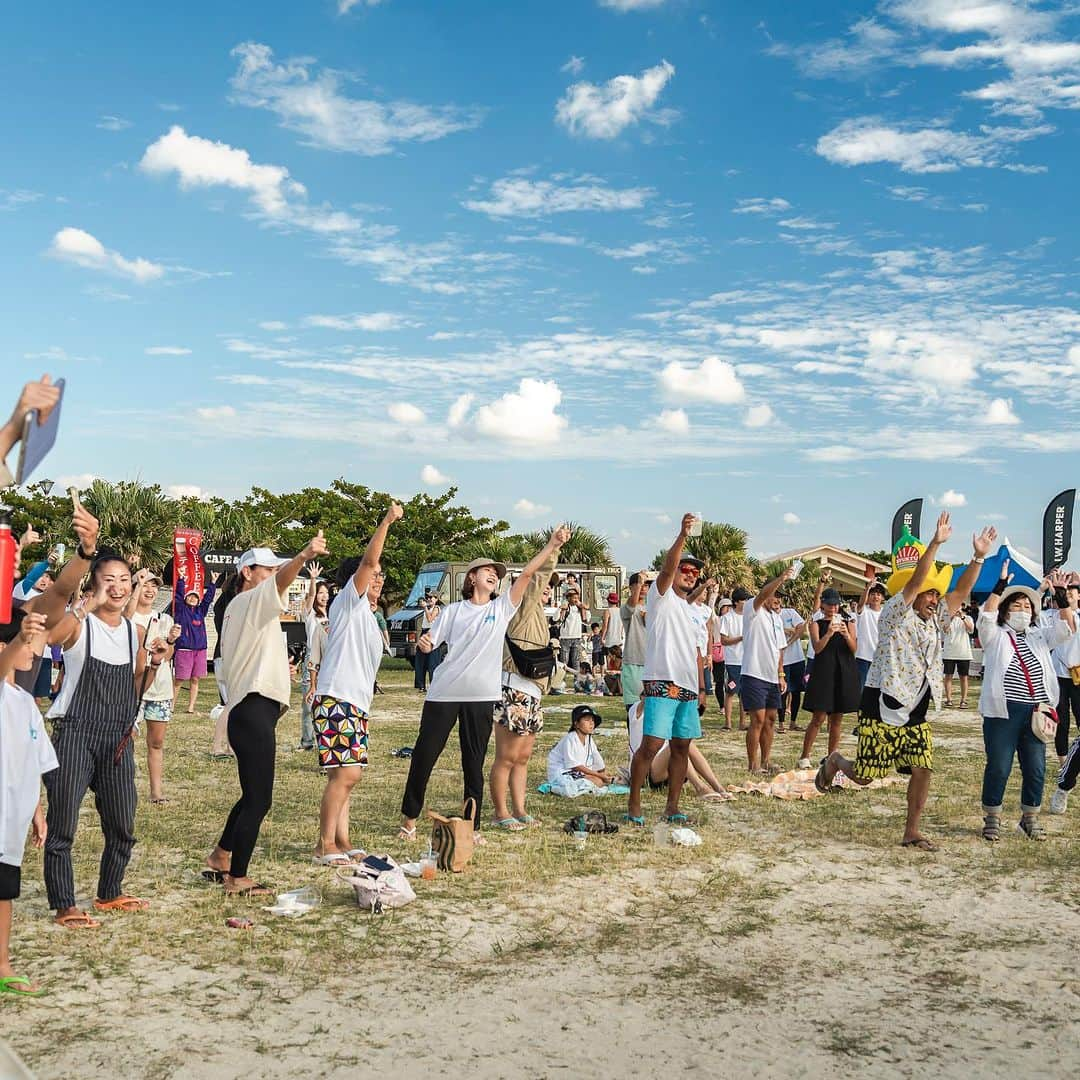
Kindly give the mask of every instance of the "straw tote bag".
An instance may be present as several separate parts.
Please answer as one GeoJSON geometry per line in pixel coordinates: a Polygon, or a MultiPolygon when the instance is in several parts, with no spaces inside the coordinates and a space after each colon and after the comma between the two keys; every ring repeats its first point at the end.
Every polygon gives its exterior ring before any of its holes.
{"type": "Polygon", "coordinates": [[[436,852],[438,868],[456,873],[462,872],[470,861],[474,850],[474,825],[473,818],[476,808],[475,800],[471,798],[464,803],[462,816],[447,817],[429,810],[428,815],[433,822],[431,843],[432,849],[436,852]]]}

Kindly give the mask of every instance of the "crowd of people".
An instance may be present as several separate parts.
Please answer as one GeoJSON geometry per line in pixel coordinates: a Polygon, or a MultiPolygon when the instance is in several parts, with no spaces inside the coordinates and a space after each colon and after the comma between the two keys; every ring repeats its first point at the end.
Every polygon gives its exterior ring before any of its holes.
{"type": "MultiPolygon", "coordinates": [[[[754,592],[740,585],[726,594],[687,547],[696,519],[687,513],[658,570],[632,573],[625,597],[613,591],[596,619],[585,605],[577,578],[555,570],[571,531],[561,525],[511,581],[502,562],[480,557],[467,566],[459,599],[445,606],[426,595],[414,672],[424,700],[401,802],[400,840],[416,840],[431,774],[456,726],[465,803],[479,841],[487,791],[495,828],[517,832],[537,823],[528,810],[528,767],[544,722],[544,698],[559,691],[620,696],[630,746],[625,823],[644,826],[643,789],[665,791],[664,822],[687,823],[679,801],[687,780],[706,801],[730,798],[701,752],[702,718],[714,694],[726,729],[744,732],[747,769],[764,777],[778,772],[774,736],[789,729],[804,735],[796,766],[812,770],[821,728],[828,732],[813,783],[827,793],[840,773],[859,786],[897,770],[909,776],[903,845],[926,852],[937,847],[919,828],[934,766],[930,709],[968,701],[973,634],[982,648],[981,713],[986,754],[982,791],[983,838],[999,840],[1006,785],[1015,759],[1021,771],[1019,835],[1041,841],[1047,738],[1053,738],[1060,767],[1049,810],[1063,813],[1080,771],[1080,737],[1070,743],[1070,709],[1080,731],[1080,666],[1069,663],[1080,603],[1080,576],[1053,571],[1037,590],[1012,584],[1007,561],[992,593],[973,608],[970,594],[997,536],[992,526],[973,536],[971,558],[954,584],[952,567],[935,559],[953,531],[945,512],[914,565],[898,566],[884,584],[869,573],[859,599],[846,603],[825,572],[806,617],[785,601],[800,567],[792,565],[754,592]],[[855,757],[839,752],[844,717],[858,713],[855,757]],[[550,619],[552,592],[561,586],[564,601],[550,619]],[[493,731],[495,758],[484,776],[493,731]]],[[[251,875],[251,859],[274,793],[277,724],[289,707],[294,676],[302,682],[301,748],[314,748],[326,778],[312,860],[321,866],[347,867],[364,854],[350,836],[350,800],[368,762],[369,720],[388,633],[379,607],[386,539],[404,511],[392,503],[361,555],[344,558],[328,579],[320,562],[330,555],[320,530],[293,559],[256,547],[241,554],[234,574],[202,593],[177,583],[170,614],[155,608],[164,583],[153,567],[134,568],[103,544],[99,523],[74,495],[70,558],[31,562],[14,587],[12,619],[0,625],[0,993],[35,994],[40,988],[12,970],[9,952],[11,917],[27,833],[44,852],[45,889],[58,926],[93,931],[101,913],[138,913],[149,901],[124,891],[125,874],[135,840],[136,734],[144,732],[151,803],[164,804],[164,738],[185,681],[191,712],[207,669],[207,617],[219,629],[214,668],[219,694],[217,748],[235,757],[239,794],[203,867],[202,876],[233,896],[267,896],[272,891],[251,875]],[[105,842],[91,910],[79,906],[71,856],[82,805],[90,789],[105,842]],[[300,665],[292,664],[280,622],[291,585],[306,571],[309,581],[303,609],[307,646],[300,665]],[[47,699],[48,732],[36,699],[47,699]]],[[[574,795],[617,781],[595,744],[600,712],[582,702],[547,760],[548,781],[574,795]]],[[[18,417],[56,405],[48,380],[27,385],[0,436],[0,463],[19,437],[18,417]]],[[[28,527],[18,544],[18,565],[42,539],[28,527]]]]}

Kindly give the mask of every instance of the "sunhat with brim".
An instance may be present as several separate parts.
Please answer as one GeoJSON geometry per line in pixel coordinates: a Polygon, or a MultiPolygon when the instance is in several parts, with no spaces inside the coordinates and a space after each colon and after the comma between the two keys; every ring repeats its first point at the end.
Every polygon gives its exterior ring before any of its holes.
{"type": "MultiPolygon", "coordinates": [[[[934,590],[943,596],[947,592],[953,576],[953,567],[949,564],[935,565],[934,569],[930,572],[922,586],[919,593],[934,590]]],[[[890,596],[895,596],[904,589],[914,574],[916,567],[894,571],[886,582],[886,588],[890,596]]]]}
{"type": "Polygon", "coordinates": [[[607,602],[610,604],[615,604],[619,602],[619,597],[617,593],[612,592],[607,595],[607,602]]]}
{"type": "Polygon", "coordinates": [[[1026,586],[1016,585],[1006,586],[999,607],[1003,608],[1012,597],[1019,595],[1026,597],[1032,605],[1032,609],[1033,615],[1037,616],[1040,610],[1040,599],[1036,590],[1026,586]]]}
{"type": "Polygon", "coordinates": [[[488,558],[478,558],[469,563],[465,569],[466,576],[471,572],[480,568],[490,566],[494,568],[499,579],[504,578],[507,572],[507,568],[505,564],[499,561],[488,558]]]}
{"type": "Polygon", "coordinates": [[[600,726],[602,722],[602,717],[587,704],[579,704],[572,710],[571,715],[570,730],[572,731],[577,723],[582,719],[586,717],[593,717],[596,727],[600,726]]]}
{"type": "Polygon", "coordinates": [[[257,566],[266,567],[273,569],[277,569],[289,561],[288,559],[275,555],[271,549],[263,547],[249,549],[243,553],[238,561],[238,569],[249,568],[257,566]]]}
{"type": "Polygon", "coordinates": [[[731,598],[727,597],[723,597],[718,600],[717,606],[721,608],[727,606],[729,607],[734,606],[731,598]]]}

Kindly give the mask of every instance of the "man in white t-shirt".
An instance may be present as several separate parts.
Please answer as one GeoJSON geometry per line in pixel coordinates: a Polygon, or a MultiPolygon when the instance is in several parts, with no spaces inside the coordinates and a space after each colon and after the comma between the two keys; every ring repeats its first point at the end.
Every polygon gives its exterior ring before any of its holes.
{"type": "Polygon", "coordinates": [[[683,824],[687,818],[679,812],[679,797],[686,778],[690,741],[701,737],[700,713],[704,711],[706,698],[698,629],[687,600],[701,573],[703,562],[682,552],[695,520],[694,514],[684,514],[680,530],[647,597],[646,650],[644,681],[645,705],[642,742],[632,761],[627,821],[642,826],[641,791],[653,758],[667,740],[670,745],[669,783],[664,820],[683,824]]]}
{"type": "Polygon", "coordinates": [[[582,633],[588,625],[589,611],[581,600],[577,585],[568,585],[565,600],[561,608],[561,620],[559,636],[560,646],[560,659],[563,665],[569,669],[574,676],[578,673],[581,656],[581,643],[582,633]]]}
{"type": "Polygon", "coordinates": [[[794,576],[794,570],[790,567],[766,584],[745,608],[743,614],[743,652],[741,676],[741,696],[744,712],[749,722],[746,739],[749,772],[769,774],[774,772],[771,755],[775,726],[786,685],[783,664],[783,653],[787,645],[787,635],[780,616],[781,602],[777,594],[780,587],[794,576]]]}
{"type": "Polygon", "coordinates": [[[740,685],[743,654],[743,613],[746,601],[754,595],[745,587],[739,586],[732,593],[733,607],[720,618],[721,641],[725,651],[725,673],[726,683],[725,706],[725,725],[730,728],[733,703],[737,702],[739,711],[739,731],[746,731],[746,724],[740,694],[740,685]]]}
{"type": "Polygon", "coordinates": [[[785,631],[786,644],[783,655],[783,666],[787,692],[782,697],[782,703],[779,715],[778,731],[782,733],[785,729],[785,715],[790,714],[790,727],[792,731],[799,731],[797,719],[804,687],[805,665],[805,656],[802,639],[806,624],[797,610],[790,607],[781,607],[779,614],[785,631]]]}
{"type": "Polygon", "coordinates": [[[871,567],[860,601],[857,607],[856,630],[857,639],[856,658],[860,681],[860,691],[866,684],[866,680],[878,643],[878,623],[882,609],[887,599],[887,592],[884,586],[877,582],[871,567]]]}

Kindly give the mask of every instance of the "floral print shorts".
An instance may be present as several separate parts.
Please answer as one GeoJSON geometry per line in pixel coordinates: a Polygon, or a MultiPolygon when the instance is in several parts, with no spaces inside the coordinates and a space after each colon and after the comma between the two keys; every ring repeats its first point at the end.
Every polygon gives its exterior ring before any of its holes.
{"type": "Polygon", "coordinates": [[[511,687],[503,687],[501,700],[496,702],[494,712],[495,721],[517,735],[538,734],[543,730],[544,720],[541,700],[511,687]]]}

